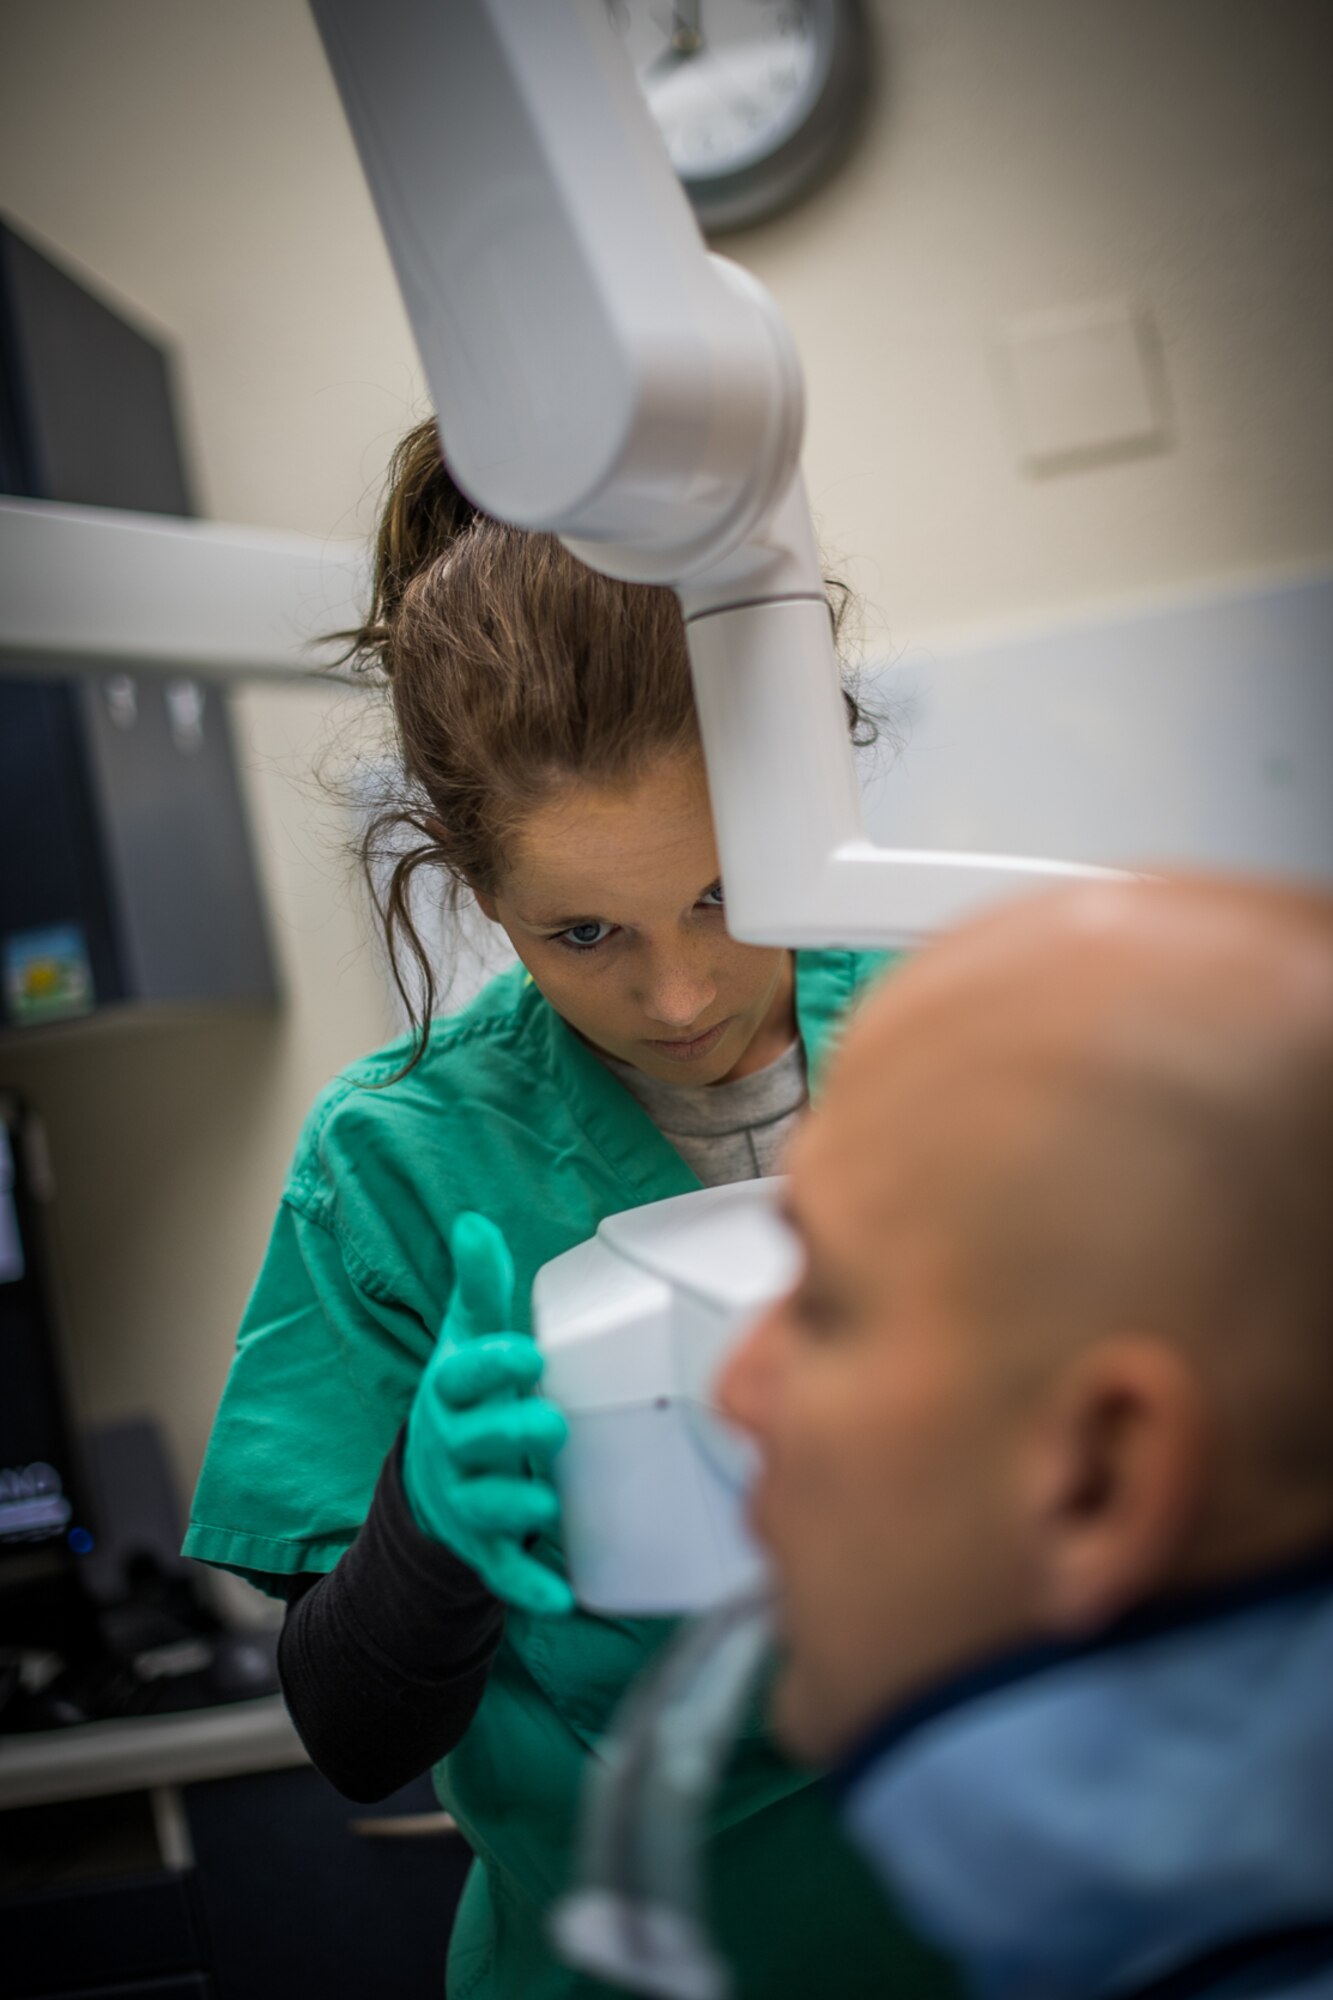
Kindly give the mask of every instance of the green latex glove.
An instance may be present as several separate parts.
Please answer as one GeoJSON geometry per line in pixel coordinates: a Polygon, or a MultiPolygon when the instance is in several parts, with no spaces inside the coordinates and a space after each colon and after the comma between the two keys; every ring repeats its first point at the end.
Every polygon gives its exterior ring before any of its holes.
{"type": "Polygon", "coordinates": [[[567,1422],[553,1404],[531,1393],[542,1374],[543,1358],[531,1339],[510,1330],[514,1281],[512,1258],[499,1228],[478,1213],[464,1213],[455,1222],[449,1241],[456,1279],[450,1305],[409,1414],[404,1455],[404,1484],[417,1525],[466,1561],[499,1598],[528,1612],[559,1615],[571,1611],[575,1600],[566,1581],[526,1551],[525,1539],[556,1524],[560,1505],[549,1475],[550,1463],[567,1436],[567,1422]]]}

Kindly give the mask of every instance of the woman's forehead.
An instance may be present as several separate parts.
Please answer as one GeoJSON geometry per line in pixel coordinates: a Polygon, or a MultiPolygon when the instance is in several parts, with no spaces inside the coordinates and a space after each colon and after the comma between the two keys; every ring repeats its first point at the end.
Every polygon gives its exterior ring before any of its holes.
{"type": "Polygon", "coordinates": [[[501,893],[532,923],[594,913],[612,915],[611,903],[669,904],[699,895],[717,878],[716,847],[701,764],[691,758],[653,767],[639,779],[612,785],[573,780],[521,822],[507,845],[507,870],[501,893]]]}

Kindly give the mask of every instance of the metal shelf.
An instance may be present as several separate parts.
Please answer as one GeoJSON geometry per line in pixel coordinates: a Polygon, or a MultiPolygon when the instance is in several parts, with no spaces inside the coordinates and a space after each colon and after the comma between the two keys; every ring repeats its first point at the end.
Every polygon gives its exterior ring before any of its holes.
{"type": "Polygon", "coordinates": [[[0,1738],[0,1810],[176,1785],[307,1764],[309,1760],[279,1695],[202,1710],[87,1724],[36,1734],[0,1738]]]}

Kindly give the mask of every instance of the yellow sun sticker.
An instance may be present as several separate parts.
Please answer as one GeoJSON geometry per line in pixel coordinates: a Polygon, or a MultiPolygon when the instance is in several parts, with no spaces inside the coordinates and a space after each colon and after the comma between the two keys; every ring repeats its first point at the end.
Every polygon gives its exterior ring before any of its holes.
{"type": "Polygon", "coordinates": [[[71,924],[12,934],[3,941],[4,991],[7,1016],[13,1025],[27,1026],[82,1016],[92,1011],[96,1003],[86,940],[81,926],[71,924]]]}

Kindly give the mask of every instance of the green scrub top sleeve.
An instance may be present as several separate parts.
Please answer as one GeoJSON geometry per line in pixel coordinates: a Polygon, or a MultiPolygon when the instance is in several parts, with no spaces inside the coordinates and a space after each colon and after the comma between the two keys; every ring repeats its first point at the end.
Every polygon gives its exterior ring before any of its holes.
{"type": "Polygon", "coordinates": [[[205,1457],[184,1553],[236,1571],[273,1592],[276,1578],[333,1568],[366,1519],[379,1472],[406,1415],[435,1335],[418,1314],[393,1299],[387,1286],[359,1265],[328,1224],[288,1196],[279,1208],[270,1244],[241,1326],[237,1348],[205,1457]]]}

